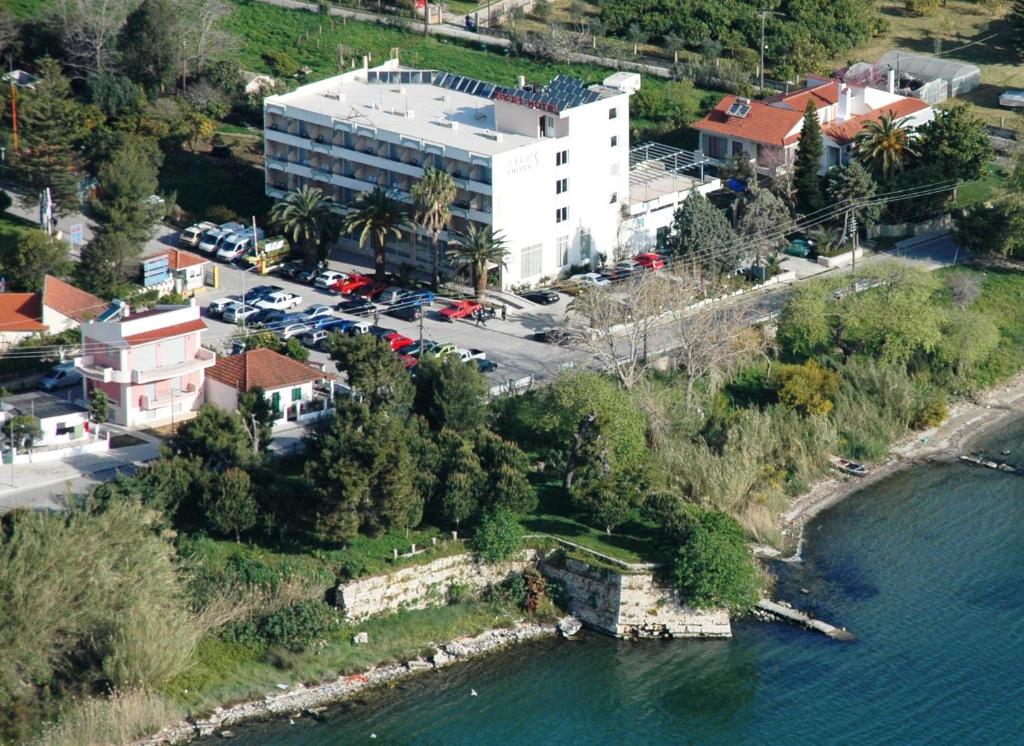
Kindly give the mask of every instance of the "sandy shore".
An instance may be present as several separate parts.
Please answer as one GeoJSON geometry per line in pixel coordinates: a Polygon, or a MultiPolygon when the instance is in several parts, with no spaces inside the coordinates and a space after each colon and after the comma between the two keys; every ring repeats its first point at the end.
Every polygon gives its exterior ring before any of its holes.
{"type": "Polygon", "coordinates": [[[990,429],[1004,423],[1015,415],[1024,415],[1024,373],[1008,382],[983,394],[977,402],[963,401],[953,406],[949,417],[939,426],[928,431],[914,433],[892,447],[890,457],[887,461],[870,466],[870,474],[862,478],[840,475],[820,481],[807,493],[794,499],[789,510],[781,516],[782,532],[786,539],[788,554],[798,552],[803,525],[817,514],[867,486],[899,470],[935,460],[951,460],[967,452],[970,441],[990,429]]]}

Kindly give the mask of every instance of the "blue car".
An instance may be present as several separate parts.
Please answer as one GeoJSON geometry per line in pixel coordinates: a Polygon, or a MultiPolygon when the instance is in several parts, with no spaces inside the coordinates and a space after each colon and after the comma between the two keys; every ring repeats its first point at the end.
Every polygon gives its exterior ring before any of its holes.
{"type": "Polygon", "coordinates": [[[433,305],[436,295],[431,291],[423,289],[411,290],[401,296],[397,303],[402,304],[418,301],[423,305],[429,306],[433,305]]]}
{"type": "Polygon", "coordinates": [[[325,319],[323,323],[317,325],[317,328],[324,331],[334,331],[344,333],[349,333],[355,322],[348,319],[331,318],[325,319]]]}

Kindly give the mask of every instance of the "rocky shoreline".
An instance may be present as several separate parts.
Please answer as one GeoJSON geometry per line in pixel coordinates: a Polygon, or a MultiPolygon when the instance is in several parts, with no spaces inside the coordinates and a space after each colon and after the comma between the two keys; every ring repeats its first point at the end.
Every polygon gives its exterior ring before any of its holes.
{"type": "Polygon", "coordinates": [[[344,676],[311,687],[299,683],[278,693],[266,695],[262,700],[256,700],[225,708],[217,707],[207,719],[185,720],[166,727],[155,735],[135,742],[135,746],[158,746],[187,743],[195,738],[220,733],[226,735],[225,730],[238,724],[300,713],[319,715],[327,706],[341,701],[367,689],[380,686],[420,673],[443,668],[459,661],[481,656],[512,645],[557,634],[558,628],[551,624],[523,623],[509,629],[493,629],[473,637],[463,638],[437,646],[429,659],[418,658],[404,662],[374,667],[362,673],[344,676]]]}

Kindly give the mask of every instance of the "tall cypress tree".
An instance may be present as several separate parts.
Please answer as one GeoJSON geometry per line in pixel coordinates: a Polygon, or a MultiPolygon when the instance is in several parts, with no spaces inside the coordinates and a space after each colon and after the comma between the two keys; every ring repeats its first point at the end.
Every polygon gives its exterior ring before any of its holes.
{"type": "Polygon", "coordinates": [[[1016,54],[1018,60],[1024,60],[1024,0],[1015,0],[1011,7],[1011,12],[1005,17],[1011,26],[1010,37],[1010,46],[1016,54]]]}
{"type": "Polygon", "coordinates": [[[818,173],[822,151],[822,135],[816,107],[813,102],[809,100],[804,116],[794,167],[794,185],[797,196],[797,207],[800,212],[808,213],[821,209],[824,205],[820,178],[818,173]]]}

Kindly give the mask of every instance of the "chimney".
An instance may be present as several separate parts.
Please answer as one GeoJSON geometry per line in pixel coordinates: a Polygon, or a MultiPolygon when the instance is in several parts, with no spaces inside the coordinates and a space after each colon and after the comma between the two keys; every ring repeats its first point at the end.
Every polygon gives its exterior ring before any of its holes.
{"type": "Polygon", "coordinates": [[[887,73],[887,89],[890,94],[894,94],[896,89],[896,76],[894,68],[890,67],[887,73]]]}
{"type": "Polygon", "coordinates": [[[848,84],[840,84],[840,90],[838,112],[837,120],[841,122],[850,118],[852,105],[852,90],[848,84]]]}
{"type": "Polygon", "coordinates": [[[517,79],[517,85],[519,89],[525,88],[526,84],[526,77],[520,74],[517,79]]]}

